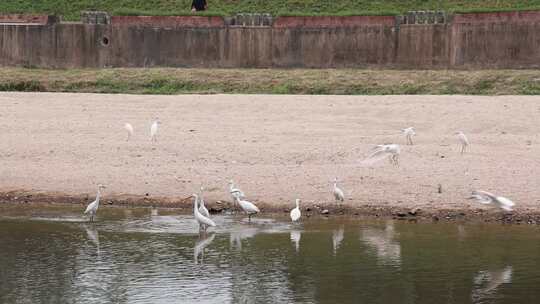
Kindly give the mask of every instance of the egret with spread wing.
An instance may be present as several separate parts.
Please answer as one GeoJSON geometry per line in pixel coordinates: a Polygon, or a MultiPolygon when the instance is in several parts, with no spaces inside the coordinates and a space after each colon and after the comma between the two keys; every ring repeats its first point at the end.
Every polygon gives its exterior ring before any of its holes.
{"type": "Polygon", "coordinates": [[[473,191],[469,199],[474,199],[483,204],[496,206],[506,211],[512,211],[512,209],[516,204],[507,198],[501,196],[497,196],[489,192],[476,190],[477,191],[473,191]]]}
{"type": "Polygon", "coordinates": [[[399,164],[400,146],[397,144],[384,144],[382,145],[378,145],[373,149],[371,154],[364,160],[361,163],[368,165],[371,165],[383,159],[389,158],[391,164],[398,166],[399,164]]]}

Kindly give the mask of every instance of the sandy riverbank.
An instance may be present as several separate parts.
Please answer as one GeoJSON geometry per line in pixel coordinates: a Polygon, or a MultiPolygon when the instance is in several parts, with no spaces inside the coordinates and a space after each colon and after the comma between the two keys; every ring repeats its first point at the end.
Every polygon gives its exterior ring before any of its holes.
{"type": "Polygon", "coordinates": [[[0,93],[0,189],[2,201],[27,201],[48,200],[83,203],[85,198],[93,198],[97,182],[107,184],[105,199],[116,203],[174,206],[187,206],[186,198],[203,184],[207,188],[206,199],[211,202],[231,200],[227,190],[227,181],[232,178],[251,200],[268,208],[278,210],[292,205],[295,198],[301,198],[307,205],[332,206],[331,183],[335,176],[339,177],[347,197],[345,210],[372,209],[421,209],[427,212],[450,210],[473,213],[486,208],[466,199],[472,189],[491,191],[515,200],[518,214],[540,214],[540,106],[538,97],[510,96],[490,97],[468,96],[295,96],[273,95],[192,95],[170,96],[35,93],[0,93]],[[384,161],[370,168],[359,164],[375,143],[403,143],[400,167],[395,167],[384,161]],[[459,154],[455,130],[464,130],[471,142],[471,151],[463,156],[459,154]],[[413,125],[417,131],[414,146],[406,146],[399,129],[413,125]],[[155,116],[162,121],[157,143],[150,143],[149,126],[155,116]],[[129,121],[135,128],[135,136],[128,142],[122,126],[129,121]],[[443,193],[438,193],[439,183],[443,193]]]}

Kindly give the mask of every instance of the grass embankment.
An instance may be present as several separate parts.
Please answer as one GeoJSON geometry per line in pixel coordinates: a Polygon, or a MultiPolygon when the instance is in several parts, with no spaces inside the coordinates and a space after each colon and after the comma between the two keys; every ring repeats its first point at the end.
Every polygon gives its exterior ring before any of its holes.
{"type": "MultiPolygon", "coordinates": [[[[324,15],[399,14],[411,10],[431,10],[440,9],[452,12],[480,11],[518,10],[540,8],[540,0],[477,0],[473,1],[453,0],[385,0],[381,1],[361,0],[208,0],[210,10],[205,14],[216,15],[231,15],[237,13],[247,13],[251,12],[293,15],[324,15]]],[[[5,0],[0,2],[0,12],[21,13],[45,13],[63,15],[66,20],[78,20],[82,10],[103,10],[118,14],[136,15],[140,14],[159,15],[178,15],[189,14],[191,0],[151,0],[145,1],[135,0],[17,0],[5,0]]]]}
{"type": "Polygon", "coordinates": [[[0,68],[0,91],[36,91],[149,94],[174,94],[197,93],[205,94],[222,93],[267,94],[339,94],[362,95],[413,94],[458,94],[481,95],[540,95],[540,70],[491,70],[471,71],[437,70],[422,71],[330,69],[319,70],[239,69],[180,69],[168,68],[140,69],[81,69],[59,70],[12,68],[0,68]]]}

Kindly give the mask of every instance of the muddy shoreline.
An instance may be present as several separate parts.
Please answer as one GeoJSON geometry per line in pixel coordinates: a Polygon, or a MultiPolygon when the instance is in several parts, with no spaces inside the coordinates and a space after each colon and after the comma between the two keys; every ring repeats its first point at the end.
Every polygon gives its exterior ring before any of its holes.
{"type": "MultiPolygon", "coordinates": [[[[422,221],[443,222],[482,222],[511,224],[540,225],[540,212],[530,210],[506,212],[493,208],[435,209],[407,208],[388,205],[356,205],[348,203],[340,204],[320,202],[303,203],[301,208],[303,217],[334,217],[338,216],[402,220],[412,222],[422,221]]],[[[21,191],[0,192],[0,204],[17,205],[27,205],[37,209],[41,207],[53,205],[80,205],[82,210],[95,197],[87,195],[69,195],[58,193],[39,193],[19,190],[21,191]]],[[[182,214],[188,214],[192,212],[192,201],[190,197],[173,199],[169,198],[154,198],[143,196],[124,196],[102,196],[101,208],[114,207],[124,208],[141,207],[150,207],[173,209],[182,214]]],[[[239,210],[231,201],[221,200],[217,201],[205,201],[211,214],[225,214],[239,210]]],[[[288,214],[292,207],[281,204],[262,203],[258,202],[257,204],[261,210],[261,214],[274,215],[288,214]]]]}

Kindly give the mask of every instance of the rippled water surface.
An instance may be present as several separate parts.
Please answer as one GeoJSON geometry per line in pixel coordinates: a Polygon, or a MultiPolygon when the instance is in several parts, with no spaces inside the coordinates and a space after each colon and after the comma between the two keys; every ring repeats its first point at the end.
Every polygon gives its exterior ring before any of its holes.
{"type": "Polygon", "coordinates": [[[243,216],[215,216],[218,227],[201,236],[192,217],[169,210],[102,208],[95,223],[89,223],[81,214],[81,207],[54,207],[40,208],[5,206],[0,208],[0,303],[540,303],[540,228],[531,226],[504,226],[500,225],[425,223],[415,224],[397,221],[370,221],[337,217],[328,219],[316,218],[306,219],[299,225],[290,224],[286,218],[254,218],[250,224],[243,216]]]}

